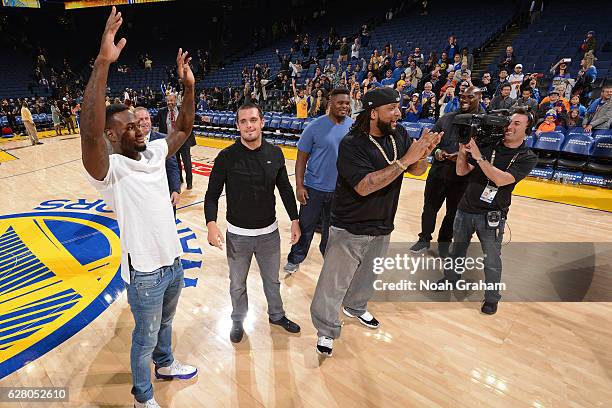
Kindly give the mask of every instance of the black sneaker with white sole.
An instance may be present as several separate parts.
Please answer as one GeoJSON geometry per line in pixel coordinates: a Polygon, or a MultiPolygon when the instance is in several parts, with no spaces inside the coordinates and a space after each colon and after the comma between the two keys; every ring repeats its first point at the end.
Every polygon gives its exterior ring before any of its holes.
{"type": "Polygon", "coordinates": [[[316,350],[318,354],[328,358],[332,356],[333,343],[333,339],[329,337],[323,336],[319,336],[318,339],[317,343],[316,350]]]}
{"type": "Polygon", "coordinates": [[[369,328],[373,329],[377,329],[380,325],[379,321],[373,317],[373,315],[366,311],[366,312],[359,316],[354,315],[350,312],[344,307],[342,309],[344,314],[348,317],[353,318],[357,318],[360,323],[369,328]]]}
{"type": "Polygon", "coordinates": [[[430,247],[430,243],[427,241],[419,241],[409,248],[412,253],[421,253],[427,251],[430,247]]]}

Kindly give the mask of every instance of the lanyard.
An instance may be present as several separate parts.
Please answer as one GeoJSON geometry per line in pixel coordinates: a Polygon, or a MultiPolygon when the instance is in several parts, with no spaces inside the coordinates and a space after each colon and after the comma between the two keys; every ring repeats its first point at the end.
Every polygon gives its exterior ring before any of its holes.
{"type": "MultiPolygon", "coordinates": [[[[517,158],[519,156],[520,152],[517,152],[513,157],[508,165],[504,171],[508,171],[517,158]]],[[[496,155],[496,151],[494,148],[491,156],[491,160],[490,162],[492,166],[494,165],[495,155],[496,155]]],[[[491,182],[492,181],[487,178],[487,184],[485,188],[487,188],[491,182]]]]}
{"type": "MultiPolygon", "coordinates": [[[[513,157],[508,165],[505,170],[506,171],[510,168],[517,158],[519,156],[520,152],[517,152],[513,157]]],[[[493,150],[491,158],[491,165],[494,165],[496,150],[493,150]]]]}

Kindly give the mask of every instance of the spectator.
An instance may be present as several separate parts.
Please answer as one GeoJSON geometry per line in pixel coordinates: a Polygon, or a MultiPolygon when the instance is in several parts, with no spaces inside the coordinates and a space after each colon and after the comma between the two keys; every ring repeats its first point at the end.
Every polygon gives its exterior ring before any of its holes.
{"type": "Polygon", "coordinates": [[[346,62],[348,59],[349,48],[346,37],[343,37],[340,46],[339,52],[338,63],[342,62],[346,62]]]}
{"type": "Polygon", "coordinates": [[[295,79],[292,79],[292,88],[294,97],[293,98],[293,102],[296,108],[296,117],[298,118],[305,119],[308,115],[308,102],[304,94],[304,90],[300,88],[299,93],[296,89],[295,79]]]}
{"type": "Polygon", "coordinates": [[[431,52],[428,57],[427,61],[422,69],[423,73],[431,74],[430,73],[438,66],[439,68],[438,60],[437,55],[435,52],[431,52]]]}
{"type": "Polygon", "coordinates": [[[532,91],[531,87],[526,87],[522,89],[521,96],[516,101],[513,107],[525,107],[534,115],[536,114],[538,105],[535,99],[531,97],[532,91]]]}
{"type": "Polygon", "coordinates": [[[471,83],[471,71],[472,70],[468,69],[468,64],[466,63],[461,63],[459,69],[455,71],[454,78],[454,79],[458,81],[461,80],[466,80],[471,83]]]}
{"type": "Polygon", "coordinates": [[[350,104],[351,110],[351,118],[355,118],[363,107],[362,98],[362,93],[356,84],[357,83],[353,83],[350,94],[351,96],[350,104]]]}
{"type": "Polygon", "coordinates": [[[480,88],[482,93],[483,99],[488,97],[489,99],[494,95],[495,91],[495,86],[492,84],[491,79],[491,73],[487,72],[485,72],[482,77],[480,81],[478,81],[478,85],[480,88]]]}
{"type": "Polygon", "coordinates": [[[457,81],[454,80],[453,76],[451,76],[449,75],[446,80],[446,83],[441,87],[440,91],[440,95],[445,94],[448,87],[452,87],[454,91],[455,86],[456,88],[457,81]]]}
{"type": "Polygon", "coordinates": [[[459,54],[459,49],[457,45],[457,40],[455,36],[450,36],[448,39],[448,43],[445,48],[444,50],[449,58],[454,58],[455,54],[459,54]]]}
{"type": "Polygon", "coordinates": [[[21,117],[23,124],[30,139],[32,145],[38,145],[43,144],[38,139],[36,128],[32,115],[28,107],[28,103],[24,100],[21,106],[21,117]]]}
{"type": "Polygon", "coordinates": [[[553,132],[556,127],[555,120],[557,119],[557,115],[555,110],[550,110],[545,113],[544,120],[538,127],[535,133],[538,135],[545,132],[553,132]]]}
{"type": "Polygon", "coordinates": [[[454,71],[459,71],[461,68],[461,57],[457,52],[453,58],[453,62],[449,66],[446,71],[450,71],[451,69],[454,71]]]}
{"type": "Polygon", "coordinates": [[[469,53],[469,49],[467,47],[463,47],[461,50],[461,62],[463,63],[467,63],[467,68],[471,71],[473,68],[474,61],[473,54],[469,53]]]}
{"type": "Polygon", "coordinates": [[[413,59],[405,70],[406,76],[406,81],[409,86],[412,90],[416,90],[421,79],[423,75],[421,70],[416,64],[413,59]]]}
{"type": "Polygon", "coordinates": [[[414,51],[412,54],[412,56],[417,66],[421,67],[424,63],[424,56],[421,51],[420,47],[415,47],[414,51]]]}
{"type": "Polygon", "coordinates": [[[420,102],[420,97],[418,93],[414,93],[410,100],[406,111],[405,120],[409,122],[417,122],[420,116],[422,110],[422,106],[420,102]]]}
{"type": "Polygon", "coordinates": [[[539,103],[541,99],[539,90],[537,87],[537,79],[535,78],[530,78],[529,85],[529,86],[532,90],[532,97],[539,103]]]}
{"type": "Polygon", "coordinates": [[[386,76],[381,82],[382,86],[393,88],[394,87],[396,82],[392,76],[392,74],[393,74],[391,70],[387,70],[386,72],[386,76]]]}
{"type": "Polygon", "coordinates": [[[580,95],[581,101],[583,105],[587,104],[591,96],[592,86],[597,77],[597,68],[593,65],[595,58],[592,52],[587,52],[581,62],[581,69],[579,70],[573,92],[580,95]]]}
{"type": "Polygon", "coordinates": [[[492,111],[502,109],[509,109],[515,103],[514,99],[510,97],[511,87],[509,83],[504,83],[501,87],[501,93],[493,98],[489,107],[489,110],[492,111]]]}
{"type": "Polygon", "coordinates": [[[602,90],[601,97],[594,100],[589,107],[583,124],[585,131],[590,132],[593,130],[606,129],[610,129],[612,124],[612,84],[606,84],[602,90]]]}
{"type": "Polygon", "coordinates": [[[596,40],[594,36],[596,32],[592,31],[588,31],[586,37],[583,41],[583,42],[580,46],[580,51],[586,54],[586,53],[590,51],[594,51],[596,47],[596,40]]]}
{"type": "Polygon", "coordinates": [[[451,62],[446,51],[445,51],[441,53],[441,56],[439,60],[438,59],[438,63],[440,66],[440,70],[444,72],[446,72],[451,62]]]}
{"type": "Polygon", "coordinates": [[[149,57],[146,57],[145,61],[144,59],[144,69],[147,70],[151,71],[152,69],[152,61],[149,57]]]}
{"type": "Polygon", "coordinates": [[[392,9],[389,9],[385,15],[386,22],[387,21],[391,21],[393,17],[393,13],[392,9]]]}
{"type": "Polygon", "coordinates": [[[432,83],[427,81],[424,85],[424,89],[420,96],[420,102],[423,106],[427,105],[427,101],[432,98],[436,99],[436,94],[432,91],[433,87],[432,83]]]}
{"type": "Polygon", "coordinates": [[[323,94],[323,90],[319,89],[317,92],[315,97],[311,104],[310,111],[310,117],[317,117],[326,114],[327,106],[327,98],[323,94]]]}
{"type": "Polygon", "coordinates": [[[561,101],[557,101],[554,108],[557,116],[555,120],[555,125],[567,128],[568,114],[568,113],[563,102],[561,101]]]}
{"type": "Polygon", "coordinates": [[[50,109],[51,109],[52,120],[56,134],[57,135],[62,135],[61,126],[61,114],[59,109],[57,105],[57,101],[52,101],[50,109]]]}
{"type": "Polygon", "coordinates": [[[580,114],[579,110],[575,108],[571,108],[570,112],[569,113],[567,124],[568,128],[578,127],[582,127],[583,120],[580,116],[580,114]]]}
{"type": "Polygon", "coordinates": [[[395,81],[396,81],[400,80],[401,76],[401,74],[405,72],[405,70],[403,66],[403,60],[399,59],[395,61],[394,66],[395,64],[395,70],[394,68],[392,76],[395,81]]]}
{"type": "Polygon", "coordinates": [[[508,79],[508,74],[507,70],[503,69],[501,69],[498,74],[498,77],[496,86],[495,95],[499,95],[501,92],[502,87],[506,84],[509,84],[508,79]]]}
{"type": "Polygon", "coordinates": [[[454,86],[450,86],[445,89],[444,94],[445,95],[442,95],[438,101],[438,104],[440,108],[439,111],[439,117],[442,117],[445,113],[447,104],[454,100],[455,98],[455,90],[454,86]]]}
{"type": "Polygon", "coordinates": [[[436,121],[438,118],[437,106],[435,97],[431,97],[425,101],[422,105],[422,110],[420,115],[420,119],[426,119],[436,121]]]}
{"type": "Polygon", "coordinates": [[[362,28],[362,30],[360,36],[360,43],[362,47],[368,47],[370,38],[370,34],[367,25],[363,25],[362,28]]]}
{"type": "Polygon", "coordinates": [[[355,38],[354,41],[354,42],[351,47],[351,59],[359,60],[360,56],[360,52],[361,46],[359,42],[359,38],[355,38]]]}
{"type": "Polygon", "coordinates": [[[500,70],[506,70],[506,72],[509,72],[513,70],[515,65],[516,65],[516,57],[514,54],[513,47],[509,45],[506,49],[506,53],[505,54],[502,58],[498,66],[500,70]]]}
{"type": "Polygon", "coordinates": [[[572,95],[570,99],[570,103],[569,108],[571,113],[572,110],[577,110],[579,113],[580,118],[584,118],[585,115],[587,110],[586,107],[581,104],[580,103],[580,99],[578,95],[572,95]]]}
{"type": "Polygon", "coordinates": [[[292,79],[296,79],[296,80],[301,77],[302,67],[302,65],[300,59],[296,59],[296,63],[289,62],[289,66],[291,70],[291,75],[292,79]]]}
{"type": "Polygon", "coordinates": [[[562,89],[556,88],[548,94],[550,95],[546,97],[540,102],[539,109],[542,110],[546,110],[553,109],[556,103],[560,101],[564,104],[566,111],[569,110],[569,101],[562,96],[562,89]]]}
{"type": "Polygon", "coordinates": [[[512,87],[510,95],[512,98],[516,99],[520,93],[520,88],[523,82],[524,76],[522,69],[523,68],[522,64],[516,64],[514,68],[514,72],[508,77],[508,81],[512,87]]]}

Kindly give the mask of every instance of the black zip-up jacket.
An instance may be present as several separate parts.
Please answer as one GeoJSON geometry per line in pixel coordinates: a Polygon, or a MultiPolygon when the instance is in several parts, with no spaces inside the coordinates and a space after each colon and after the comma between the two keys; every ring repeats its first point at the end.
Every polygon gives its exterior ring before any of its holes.
{"type": "Polygon", "coordinates": [[[263,140],[261,146],[253,151],[249,149],[238,139],[234,144],[221,151],[217,157],[210,175],[207,191],[205,197],[204,207],[206,223],[217,220],[218,201],[225,185],[226,192],[227,210],[226,220],[236,227],[251,229],[265,228],[276,221],[275,209],[276,204],[274,187],[278,187],[281,198],[291,220],[298,220],[298,212],[293,189],[289,180],[284,157],[281,149],[263,140]]]}

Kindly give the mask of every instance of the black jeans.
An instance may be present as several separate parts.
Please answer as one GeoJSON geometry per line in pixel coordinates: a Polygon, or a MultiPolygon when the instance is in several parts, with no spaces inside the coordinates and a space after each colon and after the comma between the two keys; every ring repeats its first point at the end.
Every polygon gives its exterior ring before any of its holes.
{"type": "Polygon", "coordinates": [[[295,264],[301,263],[307,256],[314,233],[319,220],[322,220],[321,237],[321,241],[319,247],[321,254],[324,255],[328,240],[331,212],[331,206],[334,192],[325,192],[306,187],[309,197],[306,205],[301,205],[299,213],[299,222],[301,231],[301,235],[299,240],[296,244],[292,245],[291,250],[288,256],[288,262],[295,264]]]}
{"type": "Polygon", "coordinates": [[[446,202],[446,213],[438,233],[438,242],[451,242],[453,235],[453,224],[458,205],[467,187],[467,181],[459,180],[455,178],[445,177],[445,174],[430,174],[427,178],[424,195],[424,205],[421,222],[422,226],[419,236],[419,241],[423,241],[428,242],[432,240],[432,235],[435,229],[436,220],[437,214],[445,200],[446,202]]]}
{"type": "Polygon", "coordinates": [[[187,141],[176,153],[176,157],[179,170],[180,178],[181,182],[183,181],[183,177],[182,172],[183,168],[182,164],[184,165],[186,175],[185,180],[188,186],[192,184],[192,178],[193,180],[192,171],[192,164],[191,160],[190,147],[187,141]],[[181,165],[181,158],[183,160],[181,165]]]}
{"type": "MultiPolygon", "coordinates": [[[[476,214],[466,213],[458,209],[454,223],[454,229],[453,242],[450,256],[455,260],[458,258],[465,258],[472,237],[475,232],[479,238],[482,250],[484,254],[484,271],[486,283],[500,283],[502,270],[501,248],[506,219],[503,217],[498,227],[494,228],[487,227],[486,214],[476,214]]],[[[498,290],[485,290],[485,300],[488,302],[498,302],[501,296],[498,290]]],[[[447,280],[455,282],[461,278],[461,274],[452,269],[445,269],[444,273],[447,280]]],[[[456,261],[452,264],[458,264],[456,261]]]]}

